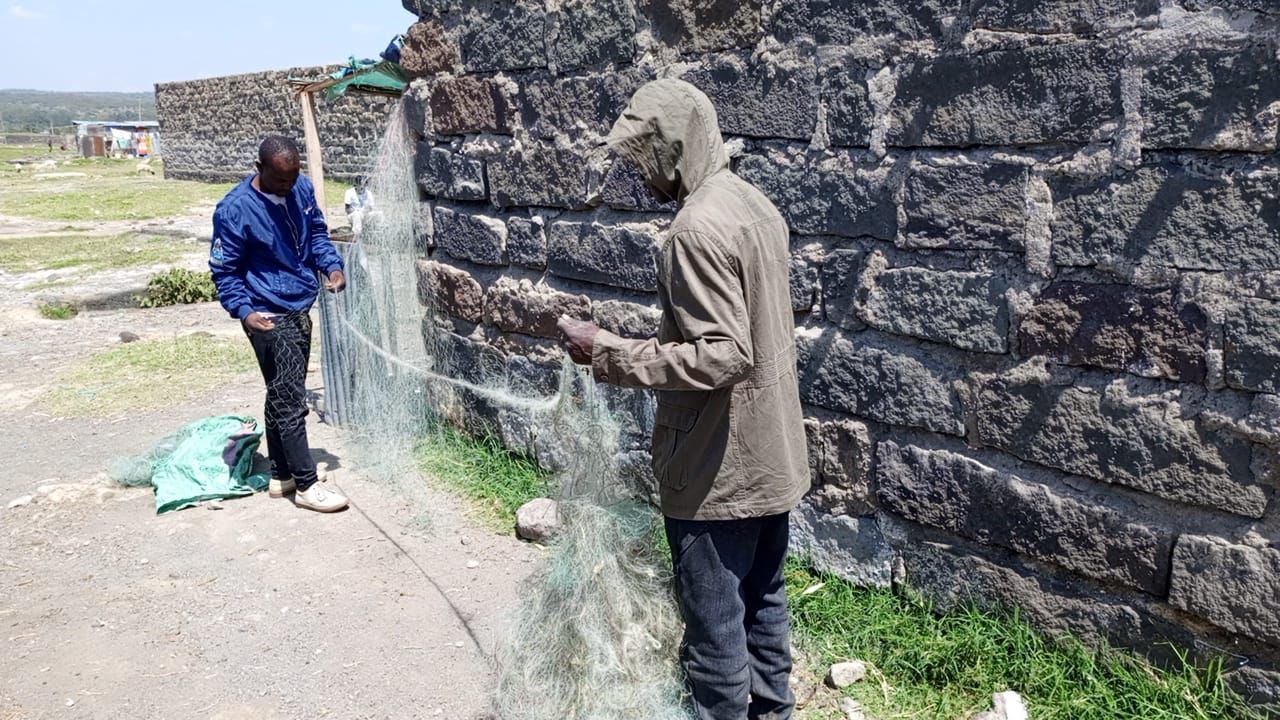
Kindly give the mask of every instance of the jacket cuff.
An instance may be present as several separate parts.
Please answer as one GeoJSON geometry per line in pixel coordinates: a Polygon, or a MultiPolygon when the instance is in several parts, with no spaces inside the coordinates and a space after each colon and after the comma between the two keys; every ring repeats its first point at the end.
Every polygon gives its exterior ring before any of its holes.
{"type": "Polygon", "coordinates": [[[600,329],[595,336],[592,351],[591,365],[593,374],[598,380],[613,384],[615,376],[612,351],[622,339],[618,336],[604,329],[600,329]]]}
{"type": "Polygon", "coordinates": [[[254,312],[254,311],[251,305],[242,305],[235,310],[235,316],[241,321],[245,320],[248,316],[254,312]]]}
{"type": "Polygon", "coordinates": [[[343,262],[338,262],[325,267],[321,270],[326,277],[329,275],[335,270],[345,270],[343,262]]]}

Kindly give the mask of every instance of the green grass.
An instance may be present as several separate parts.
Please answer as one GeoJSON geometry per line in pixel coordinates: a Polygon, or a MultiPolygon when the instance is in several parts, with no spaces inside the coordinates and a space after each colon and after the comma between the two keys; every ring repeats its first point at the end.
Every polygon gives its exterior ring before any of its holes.
{"type": "Polygon", "coordinates": [[[551,494],[550,476],[531,459],[510,452],[494,437],[476,439],[450,427],[444,427],[419,441],[416,452],[419,467],[427,476],[447,490],[460,494],[472,503],[482,520],[497,530],[509,532],[514,528],[516,509],[530,500],[551,494]]]}
{"type": "Polygon", "coordinates": [[[880,720],[958,720],[990,707],[992,693],[1012,689],[1024,695],[1031,717],[1041,720],[1259,720],[1264,716],[1247,707],[1225,684],[1220,663],[1199,667],[1186,663],[1173,670],[1159,670],[1133,655],[1112,649],[1092,650],[1073,640],[1053,641],[1039,634],[1015,613],[1001,614],[971,608],[938,615],[929,604],[886,590],[862,590],[836,578],[819,576],[794,562],[787,571],[795,636],[811,660],[823,668],[840,660],[861,659],[875,668],[866,682],[851,687],[851,695],[863,703],[869,715],[880,720]]]}
{"type": "MultiPolygon", "coordinates": [[[[73,159],[50,170],[45,174],[82,173],[78,176],[41,178],[30,166],[20,173],[6,162],[0,162],[0,214],[48,220],[143,220],[186,214],[196,207],[216,203],[230,188],[231,184],[210,184],[162,179],[163,167],[160,161],[151,162],[156,175],[138,174],[138,160],[97,158],[93,159],[73,159]]],[[[25,153],[43,160],[43,154],[28,149],[25,153]]]]}
{"type": "Polygon", "coordinates": [[[60,376],[54,389],[48,392],[42,402],[46,411],[59,416],[102,416],[160,408],[197,400],[238,375],[256,368],[250,345],[242,339],[221,338],[204,335],[187,335],[170,339],[143,341],[120,345],[94,355],[60,376]]]}
{"type": "Polygon", "coordinates": [[[77,308],[72,305],[59,302],[52,302],[48,303],[40,303],[39,308],[40,313],[45,319],[60,320],[68,320],[74,318],[78,313],[77,308]]]}
{"type": "Polygon", "coordinates": [[[195,244],[175,238],[127,233],[119,235],[86,235],[78,234],[31,237],[0,237],[0,271],[19,272],[73,268],[94,271],[171,263],[200,247],[195,244]]]}

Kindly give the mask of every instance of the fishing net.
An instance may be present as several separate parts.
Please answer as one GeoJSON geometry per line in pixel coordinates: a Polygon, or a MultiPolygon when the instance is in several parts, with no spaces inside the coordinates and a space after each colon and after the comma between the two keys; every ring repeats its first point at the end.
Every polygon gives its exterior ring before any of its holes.
{"type": "Polygon", "coordinates": [[[591,376],[565,359],[559,370],[558,385],[537,393],[537,384],[514,380],[507,361],[496,351],[460,353],[474,330],[448,320],[430,305],[434,288],[421,287],[416,265],[425,252],[418,238],[428,235],[414,176],[414,143],[399,108],[391,117],[369,180],[373,204],[358,242],[346,249],[349,289],[337,298],[328,298],[326,325],[346,389],[342,420],[354,438],[359,463],[425,509],[422,487],[412,470],[414,445],[425,435],[449,423],[471,426],[476,417],[504,417],[501,427],[523,427],[522,437],[503,438],[522,445],[557,476],[560,525],[545,563],[527,582],[509,634],[498,653],[495,711],[506,720],[686,720],[683,676],[676,658],[682,625],[674,598],[668,560],[659,549],[660,517],[640,487],[619,470],[619,426],[591,376]]]}

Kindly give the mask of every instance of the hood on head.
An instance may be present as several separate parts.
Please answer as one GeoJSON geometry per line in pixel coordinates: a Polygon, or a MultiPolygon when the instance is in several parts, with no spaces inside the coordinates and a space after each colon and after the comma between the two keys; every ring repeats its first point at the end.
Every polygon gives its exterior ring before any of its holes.
{"type": "Polygon", "coordinates": [[[670,170],[678,170],[680,179],[679,200],[693,192],[708,178],[729,165],[714,105],[705,94],[690,83],[676,79],[661,79],[647,83],[638,89],[604,141],[621,155],[638,166],[647,178],[671,177],[670,170]],[[683,148],[673,168],[663,166],[670,154],[666,151],[677,140],[683,148]]]}

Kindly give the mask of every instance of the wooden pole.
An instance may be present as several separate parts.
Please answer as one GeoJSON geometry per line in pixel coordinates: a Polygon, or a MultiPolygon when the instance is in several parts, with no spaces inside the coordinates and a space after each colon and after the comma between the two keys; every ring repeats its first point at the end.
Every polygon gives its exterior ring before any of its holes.
{"type": "Polygon", "coordinates": [[[312,92],[303,90],[300,95],[304,125],[305,141],[308,163],[308,173],[313,183],[318,204],[322,212],[328,215],[327,197],[325,190],[322,150],[316,120],[315,100],[312,92]]]}

